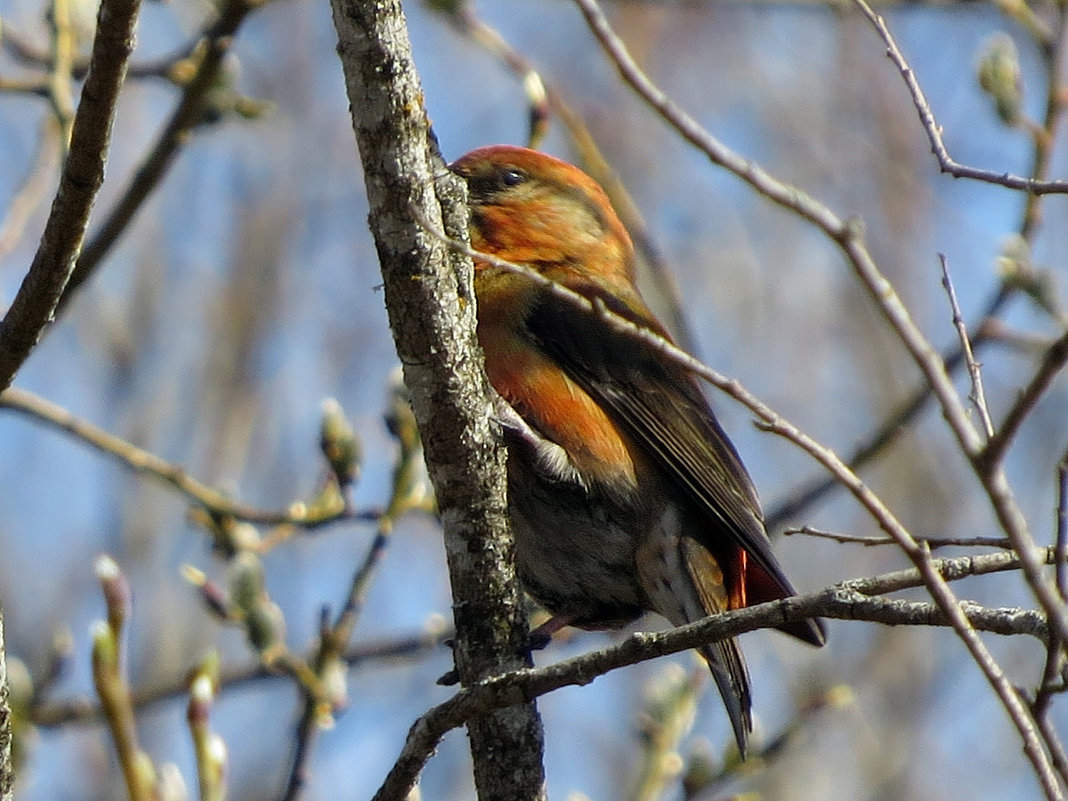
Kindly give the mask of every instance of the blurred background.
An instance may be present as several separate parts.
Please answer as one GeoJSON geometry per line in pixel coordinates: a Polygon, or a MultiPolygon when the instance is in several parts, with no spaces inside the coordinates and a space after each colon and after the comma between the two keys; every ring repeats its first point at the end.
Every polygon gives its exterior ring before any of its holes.
{"type": "MultiPolygon", "coordinates": [[[[317,445],[322,402],[337,398],[361,436],[366,459],[353,498],[357,510],[384,505],[397,450],[383,421],[395,362],[328,3],[273,0],[247,18],[226,64],[226,88],[256,102],[246,117],[227,112],[195,134],[120,242],[35,351],[14,382],[259,508],[280,509],[317,493],[326,469],[317,445]]],[[[941,175],[900,76],[870,24],[852,6],[816,3],[607,3],[609,17],[638,60],[672,97],[726,144],[865,226],[874,255],[936,347],[957,344],[936,254],[947,258],[966,321],[977,326],[1020,246],[1025,197],[1002,188],[941,175]]],[[[569,1],[481,0],[467,8],[525,57],[584,123],[644,217],[647,234],[679,290],[684,333],[696,355],[839,453],[847,454],[920,385],[916,370],[833,247],[818,231],[770,204],[684,143],[622,85],[569,1]]],[[[134,597],[128,661],[134,688],[173,686],[213,647],[229,667],[256,664],[242,631],[214,621],[180,569],[191,564],[225,585],[226,569],[181,497],[66,436],[0,410],[0,593],[12,676],[42,686],[64,631],[71,650],[40,703],[92,696],[89,625],[105,613],[92,561],[109,552],[129,575],[134,597]]],[[[817,652],[768,631],[742,638],[753,676],[757,737],[780,746],[702,798],[754,791],[766,799],[1026,799],[1041,795],[1014,730],[958,639],[950,631],[831,621],[829,646],[817,652]]],[[[1050,65],[1028,28],[987,3],[889,5],[882,8],[960,163],[1030,175],[1035,143],[1025,124],[1006,124],[977,76],[993,48],[1017,52],[1023,116],[1044,121],[1050,65]]],[[[643,719],[650,691],[678,674],[704,677],[690,654],[625,669],[538,700],[546,731],[549,796],[630,797],[643,751],[643,719]]],[[[315,742],[306,799],[367,798],[377,789],[415,717],[454,692],[434,684],[452,665],[447,647],[437,645],[403,659],[362,662],[349,676],[350,706],[315,742]]],[[[408,2],[405,9],[430,116],[447,160],[488,143],[527,143],[530,107],[519,76],[432,3],[408,2]]],[[[1000,536],[988,504],[932,407],[863,476],[918,537],[1000,536]]],[[[35,250],[57,177],[47,102],[13,90],[0,97],[0,299],[10,303],[35,250]]],[[[286,641],[295,652],[311,648],[323,604],[337,610],[373,536],[373,526],[350,521],[299,534],[264,555],[266,586],[286,619],[286,641]]],[[[356,629],[354,645],[418,635],[451,618],[440,529],[429,515],[401,519],[356,629]]],[[[224,688],[212,722],[229,747],[231,799],[281,798],[302,701],[290,681],[265,679],[224,688]]],[[[122,797],[121,778],[103,725],[24,727],[19,797],[30,800],[122,797]]],[[[1008,472],[1037,539],[1048,544],[1054,532],[1055,467],[1068,442],[1068,384],[1061,379],[1036,408],[1009,457],[1008,472]]],[[[1000,308],[1001,334],[980,354],[992,412],[998,420],[1036,367],[1035,345],[1059,333],[1055,316],[1021,292],[1000,308]]],[[[173,108],[179,90],[165,79],[132,79],[122,95],[98,218],[116,202],[173,108]]],[[[772,513],[820,469],[786,442],[756,430],[745,409],[714,395],[713,402],[772,513]]],[[[782,563],[801,592],[907,565],[900,552],[797,535],[776,540],[782,563]]],[[[145,3],[133,63],[150,64],[187,46],[214,11],[206,2],[145,3]]],[[[192,789],[196,776],[181,697],[146,705],[138,718],[144,746],[158,763],[175,762],[192,789]]],[[[1029,240],[1031,264],[1065,286],[1068,201],[1051,195],[1029,240]]],[[[423,773],[424,799],[472,798],[466,736],[453,731],[423,773]]],[[[721,760],[731,738],[719,701],[705,680],[680,756],[721,760]]],[[[780,521],[862,536],[879,534],[840,491],[780,521]]],[[[0,0],[3,33],[48,53],[47,7],[38,0],[0,0]]],[[[1043,650],[1029,640],[983,637],[1015,684],[1032,689],[1041,677],[1043,650]]],[[[993,606],[1034,605],[1018,574],[1003,574],[956,584],[959,595],[993,606]]],[[[581,633],[536,654],[539,665],[606,645],[617,635],[581,633]]],[[[581,157],[555,115],[542,148],[569,160],[581,157]]],[[[0,77],[38,74],[9,47],[0,47],[0,77]]],[[[1068,173],[1063,134],[1053,141],[1051,175],[1068,173]]],[[[668,314],[671,292],[650,278],[651,301],[668,314]]],[[[75,0],[74,10],[91,26],[91,0],[75,0]]]]}

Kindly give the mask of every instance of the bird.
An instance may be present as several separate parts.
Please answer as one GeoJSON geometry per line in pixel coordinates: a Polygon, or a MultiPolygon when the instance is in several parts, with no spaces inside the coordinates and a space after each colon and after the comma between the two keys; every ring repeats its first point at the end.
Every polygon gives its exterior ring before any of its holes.
{"type": "MultiPolygon", "coordinates": [[[[635,283],[635,254],[631,239],[602,188],[577,166],[532,149],[494,144],[471,151],[448,167],[466,181],[471,246],[474,251],[477,331],[507,450],[508,513],[513,531],[517,574],[526,591],[553,616],[530,634],[532,648],[544,645],[555,631],[568,625],[590,630],[617,629],[652,611],[679,626],[716,613],[796,595],[772,550],[754,483],[691,372],[654,343],[610,323],[593,309],[603,309],[671,343],[671,338],[641,297],[635,283]],[[585,309],[552,288],[558,284],[589,301],[585,309]],[[500,260],[520,265],[546,279],[540,281],[500,264],[500,260]]],[[[752,728],[752,699],[748,669],[737,640],[730,638],[699,647],[720,692],[740,754],[745,757],[752,728]]],[[[817,618],[784,624],[781,629],[817,647],[826,643],[825,627],[817,618]]]]}

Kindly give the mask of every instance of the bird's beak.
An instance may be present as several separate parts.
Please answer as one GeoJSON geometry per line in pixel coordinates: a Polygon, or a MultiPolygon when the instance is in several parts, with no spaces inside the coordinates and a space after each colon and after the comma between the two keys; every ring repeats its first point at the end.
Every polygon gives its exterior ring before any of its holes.
{"type": "Polygon", "coordinates": [[[466,165],[461,163],[462,160],[457,160],[448,165],[448,170],[454,174],[459,176],[466,181],[470,178],[470,172],[466,165]]]}

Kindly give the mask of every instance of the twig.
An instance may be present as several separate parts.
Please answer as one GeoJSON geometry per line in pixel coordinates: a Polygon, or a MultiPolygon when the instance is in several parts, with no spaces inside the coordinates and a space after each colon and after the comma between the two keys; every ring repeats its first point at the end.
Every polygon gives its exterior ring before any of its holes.
{"type": "MultiPolygon", "coordinates": [[[[703,683],[707,680],[708,671],[696,665],[687,670],[678,665],[673,665],[671,670],[659,672],[648,685],[644,694],[646,698],[640,716],[641,745],[633,788],[625,795],[626,801],[655,801],[666,797],[679,780],[679,750],[683,740],[693,728],[697,703],[703,683]]],[[[736,755],[732,761],[735,766],[741,762],[736,755]]]]}
{"type": "Polygon", "coordinates": [[[942,285],[946,292],[951,308],[953,324],[957,332],[968,369],[972,387],[971,400],[979,415],[988,441],[993,435],[994,431],[984,391],[980,366],[975,358],[967,329],[959,305],[949,270],[948,261],[943,253],[938,254],[942,272],[942,285]]]}
{"type": "MultiPolygon", "coordinates": [[[[317,652],[311,662],[316,673],[328,686],[337,686],[340,682],[327,679],[341,667],[344,654],[364,606],[371,583],[388,548],[396,521],[410,510],[422,507],[423,501],[418,474],[422,461],[418,429],[403,385],[398,378],[392,394],[389,428],[399,443],[400,450],[393,476],[390,499],[378,522],[377,531],[362,563],[354,574],[346,599],[333,624],[327,622],[325,609],[320,626],[320,641],[317,652]]],[[[287,785],[281,801],[297,801],[305,787],[312,746],[323,718],[322,699],[305,690],[302,716],[296,728],[295,741],[287,785]]],[[[339,690],[337,697],[328,699],[334,706],[344,703],[344,692],[339,690]]]]}
{"type": "Polygon", "coordinates": [[[1055,572],[1057,589],[1063,598],[1068,599],[1068,538],[1068,451],[1062,457],[1057,467],[1057,493],[1058,501],[1056,517],[1055,548],[1056,567],[1055,572]]]}
{"type": "Polygon", "coordinates": [[[93,628],[92,666],[94,683],[112,738],[123,774],[130,801],[155,801],[156,770],[148,756],[140,747],[133,708],[124,668],[124,647],[125,621],[129,614],[130,592],[128,581],[112,558],[104,555],[97,560],[96,569],[106,603],[107,621],[99,621],[93,628]]]}
{"type": "MultiPolygon", "coordinates": [[[[406,637],[361,643],[348,649],[344,655],[344,661],[351,669],[372,662],[408,660],[422,657],[437,650],[446,639],[452,636],[452,631],[439,626],[406,637]]],[[[101,721],[102,713],[100,707],[87,698],[75,698],[69,700],[35,704],[29,711],[29,720],[37,727],[48,728],[77,724],[93,724],[101,721]]],[[[157,686],[131,691],[132,706],[139,711],[183,697],[187,690],[185,675],[157,686]]],[[[234,668],[222,673],[219,679],[219,690],[234,689],[254,682],[287,680],[288,678],[258,662],[250,665],[234,668]]]]}
{"type": "MultiPolygon", "coordinates": [[[[149,61],[129,64],[127,74],[128,79],[141,78],[158,78],[174,81],[170,75],[173,68],[193,55],[203,37],[204,33],[199,33],[171,55],[149,61]]],[[[11,25],[4,20],[5,24],[0,41],[0,45],[19,61],[29,66],[47,70],[51,69],[52,58],[45,52],[36,48],[19,34],[12,30],[11,25]]],[[[71,76],[78,81],[84,78],[89,69],[89,59],[75,53],[71,63],[71,76]]],[[[39,78],[27,81],[40,84],[41,90],[37,93],[47,96],[48,90],[47,80],[41,83],[39,78]]],[[[3,88],[3,81],[9,79],[0,79],[0,88],[3,88]]]]}
{"type": "Polygon", "coordinates": [[[186,714],[191,736],[193,740],[197,769],[200,801],[225,801],[226,795],[227,749],[224,741],[211,727],[210,715],[218,694],[218,656],[212,653],[195,670],[189,682],[189,697],[186,714]]]}
{"type": "Polygon", "coordinates": [[[18,78],[12,78],[0,76],[0,91],[5,92],[35,96],[39,96],[47,99],[49,95],[49,81],[45,78],[38,77],[18,78]]]}
{"type": "MultiPolygon", "coordinates": [[[[878,577],[837,585],[812,594],[718,614],[689,625],[658,633],[634,633],[617,645],[541,668],[517,671],[488,679],[458,692],[455,696],[424,714],[412,726],[403,749],[373,801],[400,801],[414,785],[423,766],[446,732],[487,711],[526,701],[566,686],[586,685],[604,673],[646,660],[678,652],[760,628],[772,627],[814,616],[879,622],[889,625],[951,625],[942,611],[933,603],[886,599],[865,594],[888,577],[878,577]]],[[[1027,610],[995,610],[962,601],[958,609],[976,629],[1005,632],[1025,630],[1041,639],[1047,631],[1041,614],[1027,610]]],[[[904,573],[910,574],[912,587],[926,583],[917,570],[901,571],[884,584],[897,587],[904,573]]],[[[1006,554],[994,554],[973,559],[1005,563],[1014,558],[1006,554]]],[[[936,560],[933,564],[938,571],[953,563],[958,567],[967,560],[936,560]]],[[[947,570],[947,578],[960,577],[947,570]]]]}
{"type": "MultiPolygon", "coordinates": [[[[943,396],[943,412],[951,429],[955,433],[979,478],[993,507],[1000,524],[1023,557],[1024,574],[1030,588],[1049,616],[1062,642],[1068,642],[1068,614],[1055,589],[1042,573],[1039,565],[1030,560],[1029,555],[1035,543],[1000,465],[1000,456],[1025,415],[1068,356],[1068,332],[1057,344],[1064,343],[1065,355],[1051,348],[1042,367],[1025,392],[1027,403],[1018,402],[1013,411],[1018,411],[1017,417],[1011,415],[1003,429],[1007,432],[1005,438],[995,437],[998,443],[984,452],[977,446],[976,435],[967,436],[969,427],[963,426],[949,395],[943,396]]],[[[887,315],[899,336],[907,346],[913,338],[904,319],[896,320],[889,315],[890,303],[879,294],[880,284],[870,283],[863,270],[857,270],[887,315]]],[[[883,22],[862,0],[855,0],[880,31],[891,55],[904,69],[908,69],[883,22]]],[[[1048,126],[1053,127],[1059,115],[1059,105],[1051,102],[1048,126]]],[[[1024,186],[1014,187],[1009,183],[1000,183],[1011,188],[1022,188],[1035,193],[1037,184],[1024,178],[1024,186]]],[[[929,382],[938,379],[936,373],[924,370],[929,382]]],[[[1066,16],[1062,16],[1061,36],[1064,37],[1066,16]]],[[[1025,217],[1024,231],[1030,232],[1029,222],[1025,217]]],[[[910,344],[910,348],[919,363],[919,355],[910,344]]],[[[1036,164],[1045,164],[1041,157],[1036,157],[1036,164]]],[[[915,80],[909,70],[906,77],[915,80]]],[[[854,267],[862,267],[860,263],[854,261],[854,267]]],[[[1058,45],[1058,53],[1063,45],[1058,45]]]]}
{"type": "MultiPolygon", "coordinates": [[[[1042,743],[1029,708],[1025,705],[961,608],[961,603],[933,566],[929,548],[916,542],[890,511],[834,454],[786,424],[769,422],[767,427],[803,448],[839,478],[850,490],[885,532],[894,538],[924,576],[924,583],[939,609],[946,615],[1005,708],[1019,733],[1026,753],[1032,764],[1046,796],[1051,801],[1064,797],[1042,743]]],[[[1025,564],[1023,554],[1020,563],[1025,564]]]]}
{"type": "Polygon", "coordinates": [[[70,0],[52,0],[49,18],[52,37],[52,50],[48,86],[48,96],[61,133],[60,141],[62,150],[65,154],[70,142],[74,115],[73,91],[72,87],[75,50],[75,37],[71,22],[70,0]]]}
{"type": "Polygon", "coordinates": [[[286,510],[276,511],[259,509],[233,500],[219,491],[192,478],[182,468],[76,417],[64,408],[21,388],[10,387],[0,394],[0,407],[24,414],[33,420],[69,434],[102,453],[119,461],[132,470],[149,476],[173,487],[193,502],[214,514],[263,525],[286,525],[304,528],[313,528],[344,520],[368,521],[372,515],[345,508],[318,515],[303,504],[295,504],[286,510]]]}
{"type": "Polygon", "coordinates": [[[33,211],[39,206],[52,184],[52,176],[58,160],[59,147],[59,129],[55,116],[45,115],[41,122],[33,162],[20,187],[9,203],[3,220],[0,224],[0,263],[15,246],[22,235],[33,211]]]}
{"type": "MultiPolygon", "coordinates": [[[[1050,717],[1054,697],[1065,691],[1063,672],[1065,664],[1065,654],[1062,640],[1052,632],[1046,647],[1047,652],[1042,679],[1032,705],[1033,715],[1049,749],[1054,766],[1064,782],[1068,785],[1068,754],[1050,717]]],[[[1054,542],[1054,549],[1056,586],[1062,598],[1068,598],[1068,569],[1063,560],[1068,559],[1068,452],[1065,452],[1057,467],[1057,506],[1054,542]]]]}
{"type": "Polygon", "coordinates": [[[1054,379],[1068,363],[1068,330],[1063,334],[1046,349],[1039,367],[1006,415],[1004,421],[989,440],[984,449],[976,458],[976,469],[981,473],[989,473],[999,467],[1006,452],[1025,419],[1051,385],[1054,379]]]}
{"type": "Polygon", "coordinates": [[[924,93],[912,70],[889,31],[882,17],[874,12],[865,0],[853,0],[879,33],[887,48],[887,55],[899,70],[904,80],[941,171],[957,178],[966,178],[995,184],[1011,189],[1022,190],[1033,195],[1056,193],[1068,193],[1068,181],[1061,180],[1047,181],[981,169],[959,164],[949,155],[943,139],[941,126],[937,122],[924,93]]]}
{"type": "MultiPolygon", "coordinates": [[[[1030,175],[1038,179],[1044,179],[1048,174],[1052,157],[1065,109],[1068,104],[1064,95],[1063,73],[1065,49],[1068,44],[1068,7],[1063,3],[1055,4],[1055,34],[1050,37],[1039,39],[1046,72],[1045,110],[1042,126],[1032,138],[1034,149],[1030,175]]],[[[1042,195],[1027,194],[1019,233],[1026,241],[1030,241],[1041,222],[1042,195]]],[[[1024,3],[1014,4],[1027,22],[1035,13],[1024,3]]]]}
{"type": "MultiPolygon", "coordinates": [[[[831,540],[839,543],[858,544],[866,546],[877,546],[895,544],[894,540],[889,537],[874,537],[842,534],[833,532],[823,531],[810,526],[804,526],[799,528],[790,528],[784,529],[783,534],[787,536],[798,534],[831,540]]],[[[1006,538],[989,538],[985,537],[955,538],[917,537],[916,541],[933,549],[945,547],[989,547],[1007,549],[1012,547],[1012,543],[1006,538]]]]}
{"type": "Polygon", "coordinates": [[[36,345],[44,328],[52,319],[58,302],[71,275],[84,235],[93,203],[102,181],[118,93],[124,79],[127,62],[133,47],[134,28],[140,6],[139,0],[105,0],[101,4],[89,72],[75,116],[68,153],[57,193],[34,260],[0,326],[0,389],[7,388],[16,372],[36,345]]]}
{"type": "Polygon", "coordinates": [[[163,178],[181,148],[188,140],[190,131],[200,122],[208,94],[216,82],[225,57],[233,43],[235,34],[249,13],[260,7],[266,0],[227,0],[221,8],[219,18],[204,34],[204,52],[195,75],[185,86],[179,103],[152,150],[144,160],[119,200],[87,243],[76,264],[55,312],[61,314],[78,288],[90,277],[130,223],[147,198],[163,178]]]}
{"type": "MultiPolygon", "coordinates": [[[[865,440],[855,447],[846,460],[852,470],[857,471],[883,452],[907,430],[907,424],[917,417],[933,396],[932,386],[923,380],[899,406],[890,412],[865,440]]],[[[770,532],[800,514],[803,510],[839,485],[832,475],[815,477],[766,513],[766,524],[770,532]]],[[[989,324],[1015,292],[1002,282],[978,317],[981,322],[972,341],[973,350],[978,352],[980,348],[995,340],[997,329],[989,324]]],[[[966,361],[963,349],[958,348],[941,356],[946,374],[952,374],[966,361]]]]}

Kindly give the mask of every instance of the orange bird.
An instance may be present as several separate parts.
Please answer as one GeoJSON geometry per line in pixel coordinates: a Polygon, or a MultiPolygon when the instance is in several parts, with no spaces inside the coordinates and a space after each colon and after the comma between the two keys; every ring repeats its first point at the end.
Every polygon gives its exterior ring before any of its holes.
{"type": "MultiPolygon", "coordinates": [[[[795,594],[771,549],[754,484],[689,371],[644,342],[615,328],[519,273],[475,259],[478,332],[489,378],[503,402],[498,410],[508,447],[508,493],[519,575],[529,593],[554,616],[531,635],[539,645],[564,624],[591,629],[617,628],[652,610],[678,626],[713,614],[795,594]]],[[[602,189],[577,167],[538,152],[512,146],[491,146],[468,153],[450,167],[467,181],[471,240],[474,249],[530,268],[635,323],[669,339],[635,288],[633,244],[602,189]]],[[[749,675],[737,640],[729,639],[700,648],[715,678],[743,756],[752,727],[749,675]]],[[[785,625],[782,629],[818,647],[826,638],[818,619],[785,625]]]]}

